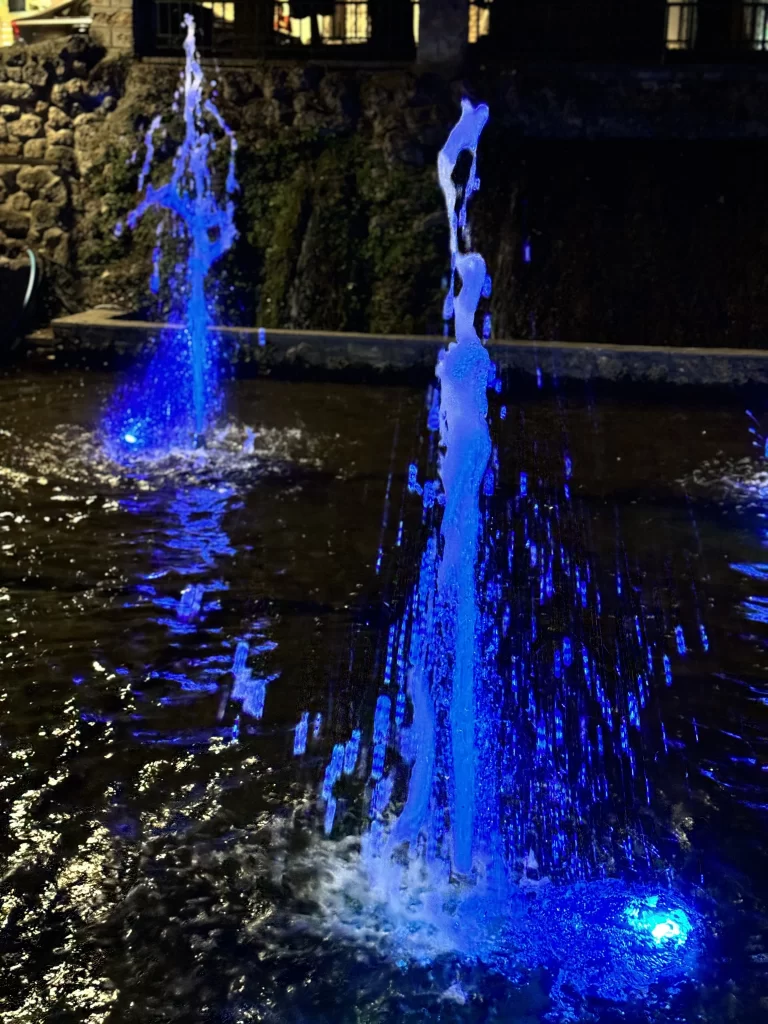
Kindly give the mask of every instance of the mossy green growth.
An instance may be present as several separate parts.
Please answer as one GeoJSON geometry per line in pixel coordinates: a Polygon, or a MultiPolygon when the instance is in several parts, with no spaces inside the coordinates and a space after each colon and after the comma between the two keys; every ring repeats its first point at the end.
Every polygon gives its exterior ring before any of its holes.
{"type": "Polygon", "coordinates": [[[264,326],[356,331],[420,333],[440,327],[441,280],[446,270],[447,234],[442,224],[440,195],[434,170],[391,166],[369,139],[361,135],[325,138],[304,135],[274,140],[249,157],[242,173],[244,234],[254,251],[257,320],[264,326]]]}
{"type": "Polygon", "coordinates": [[[241,189],[237,219],[240,236],[236,249],[227,260],[230,277],[237,278],[234,263],[249,265],[253,274],[248,285],[251,295],[244,301],[252,308],[259,323],[269,327],[281,327],[286,325],[288,291],[295,272],[304,224],[303,212],[309,186],[309,170],[318,152],[318,138],[313,134],[287,132],[240,149],[238,164],[238,178],[241,189]]]}
{"type": "Polygon", "coordinates": [[[442,296],[442,280],[447,271],[448,255],[448,234],[434,168],[393,167],[386,165],[380,154],[368,149],[358,173],[359,187],[370,211],[365,253],[371,285],[368,312],[368,328],[371,332],[416,334],[438,332],[441,320],[442,296]]]}
{"type": "MultiPolygon", "coordinates": [[[[331,134],[308,130],[278,129],[264,139],[241,137],[236,169],[240,190],[236,198],[238,241],[213,270],[218,320],[225,323],[304,329],[397,333],[432,333],[440,330],[441,282],[447,271],[447,231],[434,169],[393,164],[366,132],[331,134]]],[[[113,228],[137,203],[138,166],[130,157],[142,141],[131,134],[123,136],[109,148],[103,165],[89,178],[89,212],[77,254],[81,276],[98,281],[106,270],[125,303],[162,313],[175,259],[165,258],[161,266],[161,296],[151,296],[148,286],[157,219],[150,215],[133,230],[116,239],[113,228]]],[[[167,180],[180,125],[173,124],[158,146],[151,176],[156,183],[167,180]]]]}
{"type": "Polygon", "coordinates": [[[272,234],[263,251],[263,272],[258,304],[261,323],[267,327],[281,327],[289,317],[289,291],[296,274],[304,231],[309,213],[311,174],[307,166],[299,166],[289,178],[275,188],[271,206],[272,234]]]}
{"type": "Polygon", "coordinates": [[[368,213],[359,191],[355,168],[355,139],[335,140],[322,152],[313,166],[305,171],[309,187],[305,188],[298,227],[302,230],[294,280],[289,291],[289,319],[297,327],[333,330],[365,330],[367,298],[369,288],[364,253],[368,213]]]}

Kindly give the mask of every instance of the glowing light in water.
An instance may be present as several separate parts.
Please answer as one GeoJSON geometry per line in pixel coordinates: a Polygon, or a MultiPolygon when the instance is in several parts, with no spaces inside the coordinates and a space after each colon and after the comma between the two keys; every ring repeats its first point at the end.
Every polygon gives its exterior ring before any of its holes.
{"type": "MultiPolygon", "coordinates": [[[[170,220],[171,230],[161,221],[157,228],[151,287],[156,294],[160,287],[160,263],[163,239],[169,236],[183,244],[187,258],[177,266],[170,283],[173,300],[170,321],[182,325],[165,333],[158,341],[158,347],[139,385],[125,389],[106,418],[107,435],[118,449],[126,444],[131,450],[169,447],[173,443],[201,442],[220,406],[217,345],[210,327],[206,279],[215,262],[230,249],[236,238],[233,197],[238,188],[235,176],[236,139],[211,99],[204,98],[205,77],[195,52],[195,25],[191,14],[184,15],[186,64],[178,94],[186,133],[175,155],[170,181],[158,186],[148,181],[162,118],[155,116],[145,137],[146,152],[138,183],[144,197],[126,219],[126,226],[133,230],[150,211],[170,220]],[[215,148],[214,128],[226,138],[230,154],[221,199],[217,194],[213,165],[215,148]]],[[[121,235],[125,226],[119,222],[115,234],[121,235]]]]}
{"type": "Polygon", "coordinates": [[[671,909],[658,909],[659,897],[653,896],[641,901],[634,901],[625,909],[625,916],[629,925],[642,939],[653,942],[654,946],[681,946],[685,944],[693,927],[685,911],[679,908],[671,909]]]}

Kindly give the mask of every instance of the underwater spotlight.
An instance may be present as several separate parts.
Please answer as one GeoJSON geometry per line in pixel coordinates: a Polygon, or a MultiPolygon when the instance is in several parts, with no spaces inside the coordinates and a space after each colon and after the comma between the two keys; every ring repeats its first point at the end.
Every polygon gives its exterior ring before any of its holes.
{"type": "Polygon", "coordinates": [[[668,946],[682,946],[687,941],[692,925],[686,913],[680,908],[669,910],[659,909],[659,896],[654,896],[630,904],[625,911],[625,916],[630,927],[641,937],[657,947],[668,946]]]}
{"type": "Polygon", "coordinates": [[[677,937],[682,935],[680,926],[674,921],[669,918],[656,924],[651,930],[651,934],[655,941],[661,943],[664,939],[677,937]]]}

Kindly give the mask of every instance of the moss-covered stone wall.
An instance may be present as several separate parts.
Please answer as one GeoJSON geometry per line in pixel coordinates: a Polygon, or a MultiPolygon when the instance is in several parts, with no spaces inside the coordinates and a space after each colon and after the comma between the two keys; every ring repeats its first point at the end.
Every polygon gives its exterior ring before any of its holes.
{"type": "MultiPolygon", "coordinates": [[[[228,322],[294,328],[410,333],[438,333],[447,260],[445,217],[435,171],[435,159],[465,92],[491,102],[492,118],[481,152],[482,191],[473,208],[474,236],[489,262],[495,285],[492,307],[496,335],[614,343],[768,346],[765,278],[768,271],[768,202],[764,193],[768,154],[768,76],[762,73],[626,72],[588,70],[476,72],[470,81],[450,81],[425,73],[264,64],[215,72],[218,106],[238,136],[238,242],[217,270],[219,317],[228,322]]],[[[51,303],[67,310],[106,303],[139,310],[157,301],[147,292],[155,225],[149,220],[117,239],[113,227],[135,205],[144,134],[154,115],[162,114],[168,135],[158,144],[154,176],[166,176],[182,127],[170,110],[180,66],[107,58],[83,41],[43,52],[33,47],[0,51],[0,159],[0,262],[19,262],[26,244],[42,247],[58,290],[51,303]],[[38,196],[18,187],[30,140],[19,138],[19,118],[40,117],[39,150],[62,158],[50,171],[64,182],[53,222],[22,239],[14,225],[34,221],[38,196]]]]}
{"type": "MultiPolygon", "coordinates": [[[[313,329],[423,332],[435,328],[445,261],[446,237],[433,164],[444,132],[433,95],[424,98],[421,124],[405,124],[416,81],[406,76],[368,76],[316,69],[262,67],[218,76],[218,106],[238,137],[238,243],[219,268],[221,314],[227,321],[313,329]]],[[[168,114],[178,71],[154,64],[151,78],[138,63],[129,71],[122,100],[105,133],[98,139],[84,176],[86,197],[78,222],[77,267],[85,301],[145,304],[150,251],[155,243],[150,219],[134,232],[115,239],[114,224],[134,205],[140,161],[131,156],[142,149],[142,135],[155,113],[165,113],[169,139],[158,149],[155,174],[163,179],[182,126],[168,114]]]]}

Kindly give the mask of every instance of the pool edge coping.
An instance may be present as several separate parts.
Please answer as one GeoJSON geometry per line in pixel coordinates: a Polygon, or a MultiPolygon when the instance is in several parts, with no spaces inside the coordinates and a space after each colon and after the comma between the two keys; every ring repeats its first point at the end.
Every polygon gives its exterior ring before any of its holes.
{"type": "MultiPolygon", "coordinates": [[[[572,379],[632,380],[662,383],[738,385],[752,383],[768,383],[768,351],[730,348],[666,347],[512,339],[492,339],[487,348],[500,369],[572,379]]],[[[285,365],[298,369],[354,372],[358,369],[400,373],[433,366],[446,341],[440,336],[367,334],[362,333],[261,328],[212,326],[209,330],[226,342],[234,362],[253,363],[269,372],[285,365]]],[[[177,329],[178,325],[129,319],[131,314],[117,308],[96,308],[54,320],[51,324],[52,340],[43,347],[62,353],[115,351],[123,354],[139,350],[161,331],[177,329]]]]}

